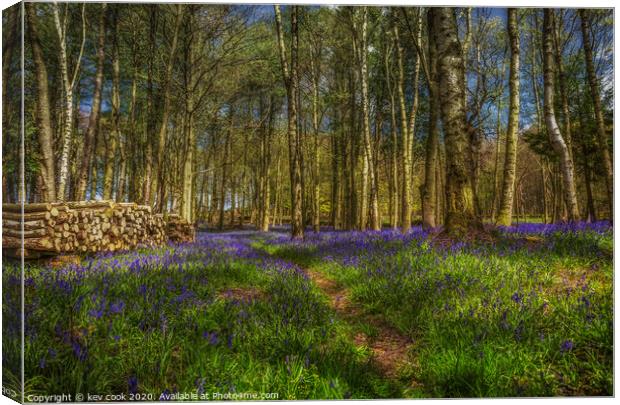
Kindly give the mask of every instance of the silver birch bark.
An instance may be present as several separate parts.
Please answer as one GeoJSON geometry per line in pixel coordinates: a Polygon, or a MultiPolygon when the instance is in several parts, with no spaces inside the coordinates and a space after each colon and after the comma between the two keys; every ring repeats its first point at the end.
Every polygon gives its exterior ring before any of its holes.
{"type": "Polygon", "coordinates": [[[579,218],[579,212],[575,188],[573,163],[559,127],[556,120],[554,109],[554,79],[553,52],[553,23],[554,13],[552,9],[544,9],[543,45],[544,55],[543,61],[544,75],[544,112],[548,135],[552,146],[555,152],[559,156],[562,178],[563,192],[569,221],[577,221],[579,218]]]}

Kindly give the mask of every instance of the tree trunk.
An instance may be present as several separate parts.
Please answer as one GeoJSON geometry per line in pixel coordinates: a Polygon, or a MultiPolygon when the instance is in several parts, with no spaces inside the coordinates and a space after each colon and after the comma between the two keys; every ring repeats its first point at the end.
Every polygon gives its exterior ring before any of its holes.
{"type": "MultiPolygon", "coordinates": [[[[498,206],[499,190],[499,178],[501,147],[501,119],[502,101],[501,94],[498,98],[497,108],[496,125],[496,143],[493,180],[493,196],[490,215],[491,221],[495,223],[498,206]]],[[[503,93],[503,85],[500,93],[503,93]]],[[[501,70],[504,72],[504,69],[501,70]]]]}
{"type": "MultiPolygon", "coordinates": [[[[367,177],[370,187],[370,227],[374,230],[380,230],[381,226],[379,215],[378,200],[378,194],[376,186],[373,150],[370,131],[370,118],[368,88],[368,49],[367,30],[368,8],[364,6],[362,10],[361,44],[359,49],[361,85],[362,116],[365,168],[367,172],[367,177]]],[[[361,204],[365,204],[366,199],[366,195],[362,195],[363,200],[361,204]]],[[[365,224],[365,217],[361,223],[365,224]]],[[[364,210],[361,215],[365,216],[364,210]]]]}
{"type": "Polygon", "coordinates": [[[544,102],[545,118],[550,141],[556,153],[559,157],[563,182],[564,199],[568,212],[568,217],[569,221],[577,221],[579,218],[579,213],[575,189],[573,163],[566,145],[563,138],[555,117],[554,106],[554,82],[553,59],[553,10],[545,8],[544,13],[543,41],[544,48],[544,102]]]}
{"type": "Polygon", "coordinates": [[[469,177],[470,171],[467,163],[469,146],[466,128],[466,116],[463,50],[458,39],[458,31],[453,8],[431,8],[432,18],[432,33],[437,49],[437,68],[442,120],[444,128],[446,149],[446,204],[447,208],[445,224],[447,233],[457,236],[464,235],[474,227],[479,228],[481,225],[475,215],[473,203],[473,192],[469,177]]]}
{"type": "Polygon", "coordinates": [[[555,26],[553,31],[554,49],[554,54],[557,70],[559,80],[558,85],[560,92],[560,96],[562,108],[562,112],[564,121],[564,131],[563,136],[565,140],[571,159],[573,159],[572,134],[571,118],[570,114],[567,90],[566,87],[568,79],[565,74],[563,66],[562,56],[563,50],[561,46],[561,37],[560,37],[562,22],[560,21],[556,28],[555,26]]]}
{"type": "Polygon", "coordinates": [[[62,139],[62,144],[59,173],[59,180],[57,192],[57,198],[61,201],[65,201],[65,194],[68,181],[69,167],[69,158],[72,141],[73,115],[74,110],[73,103],[73,88],[80,67],[86,32],[85,27],[84,4],[82,7],[82,42],[80,51],[73,74],[70,79],[68,68],[66,44],[66,32],[65,27],[61,24],[59,7],[57,3],[53,3],[52,8],[56,30],[59,37],[60,52],[59,53],[59,61],[65,98],[64,121],[64,125],[62,139]]]}
{"type": "Polygon", "coordinates": [[[43,201],[56,201],[55,174],[55,167],[53,141],[53,134],[51,122],[49,94],[48,74],[39,37],[37,26],[36,7],[36,3],[25,3],[25,7],[27,19],[27,32],[31,46],[35,70],[35,76],[37,92],[36,102],[37,104],[37,120],[38,138],[41,154],[40,168],[42,184],[41,185],[41,197],[43,201]]]}
{"type": "Polygon", "coordinates": [[[183,4],[177,4],[176,9],[176,18],[168,61],[165,72],[163,88],[163,102],[162,121],[159,129],[158,140],[157,169],[157,184],[158,196],[156,210],[160,212],[164,210],[165,206],[164,202],[165,198],[165,187],[164,176],[165,172],[164,161],[164,155],[166,144],[166,137],[171,108],[171,101],[170,92],[171,94],[172,73],[175,62],[175,58],[178,41],[179,31],[183,20],[184,8],[183,4]]]}
{"type": "Polygon", "coordinates": [[[608,137],[606,133],[599,86],[594,65],[593,55],[590,34],[590,24],[587,10],[580,9],[579,14],[581,19],[582,41],[584,49],[587,73],[590,92],[594,106],[595,118],[597,129],[597,144],[603,163],[610,215],[610,220],[613,220],[613,165],[609,150],[608,137]]]}
{"type": "MultiPolygon", "coordinates": [[[[275,107],[275,97],[271,95],[267,117],[268,123],[266,129],[261,123],[261,131],[260,148],[261,152],[259,168],[259,221],[258,226],[261,231],[266,232],[269,230],[270,216],[270,180],[271,152],[271,140],[273,133],[274,121],[276,112],[275,107]]],[[[261,99],[261,117],[264,114],[261,99]]]]}
{"type": "MultiPolygon", "coordinates": [[[[340,198],[339,194],[340,188],[340,166],[339,161],[341,154],[339,148],[339,142],[340,132],[337,128],[330,138],[331,140],[332,155],[331,192],[331,224],[335,231],[340,228],[340,218],[339,214],[340,210],[340,198]]],[[[336,119],[335,117],[336,123],[340,123],[341,120],[339,107],[335,107],[336,119]]]]}
{"type": "Polygon", "coordinates": [[[548,205],[547,192],[547,188],[546,169],[545,171],[546,163],[546,158],[542,157],[541,158],[540,166],[541,182],[543,197],[543,223],[548,223],[549,218],[548,205]]]}
{"type": "MultiPolygon", "coordinates": [[[[397,89],[401,120],[401,135],[402,141],[400,165],[400,172],[402,176],[401,191],[401,209],[400,226],[403,233],[409,231],[411,224],[411,179],[409,167],[411,166],[410,154],[411,148],[409,129],[406,110],[404,88],[404,50],[401,44],[398,27],[395,25],[393,29],[397,57],[398,73],[397,89]]],[[[419,63],[415,64],[419,69],[419,63]]]]}
{"type": "MultiPolygon", "coordinates": [[[[228,177],[228,171],[230,147],[232,141],[233,119],[234,114],[232,105],[229,105],[229,129],[225,135],[223,156],[223,161],[221,165],[222,168],[221,175],[219,207],[218,226],[218,230],[223,230],[224,225],[225,207],[226,189],[228,177]]],[[[232,189],[231,191],[231,202],[232,200],[232,189]]]]}
{"type": "Polygon", "coordinates": [[[158,9],[157,5],[150,5],[149,20],[149,53],[152,57],[148,58],[147,65],[147,123],[145,127],[146,131],[144,137],[146,142],[145,149],[144,174],[144,179],[142,195],[143,203],[148,205],[152,205],[152,187],[153,183],[152,179],[154,154],[153,143],[152,137],[155,131],[155,126],[154,89],[153,79],[154,73],[154,57],[156,49],[157,13],[158,9]]]}
{"type": "Polygon", "coordinates": [[[291,54],[290,73],[289,71],[283,34],[280,9],[278,5],[274,5],[277,35],[280,58],[283,74],[284,81],[287,91],[289,164],[291,191],[291,213],[292,239],[303,239],[304,235],[304,229],[302,207],[302,182],[301,159],[301,136],[297,128],[298,59],[298,24],[297,20],[298,10],[298,6],[291,6],[291,54]]]}
{"type": "Polygon", "coordinates": [[[118,22],[118,12],[114,8],[113,21],[113,34],[112,69],[113,73],[112,96],[112,130],[108,137],[108,142],[106,150],[107,153],[105,163],[103,182],[103,199],[108,200],[112,198],[114,179],[114,174],[116,166],[117,145],[120,137],[120,120],[121,114],[120,110],[121,106],[120,91],[120,61],[118,31],[119,31],[118,22]]]}
{"type": "MultiPolygon", "coordinates": [[[[5,132],[5,136],[3,144],[4,150],[3,160],[8,161],[9,159],[16,162],[20,159],[21,149],[21,133],[15,132],[9,134],[10,123],[12,117],[17,118],[17,105],[21,100],[15,100],[8,97],[9,82],[13,72],[12,67],[16,61],[24,57],[20,49],[18,50],[19,54],[15,52],[22,40],[21,26],[22,16],[22,8],[21,3],[8,8],[6,11],[7,15],[7,27],[3,34],[2,67],[2,127],[5,132]]],[[[16,189],[21,186],[18,182],[14,181],[19,175],[19,168],[15,167],[11,177],[6,170],[2,177],[3,202],[18,201],[16,189]]]]}
{"type": "Polygon", "coordinates": [[[320,142],[319,113],[318,109],[319,97],[319,83],[321,71],[320,48],[316,53],[318,57],[318,60],[311,59],[310,61],[312,74],[312,123],[314,135],[313,164],[313,179],[314,183],[313,190],[313,220],[312,220],[314,232],[320,232],[320,147],[319,149],[320,142]]]}
{"type": "Polygon", "coordinates": [[[509,85],[510,97],[508,123],[506,138],[503,184],[500,203],[500,207],[497,220],[497,224],[503,226],[510,226],[512,222],[515,177],[516,175],[519,116],[519,94],[520,90],[519,71],[519,61],[520,51],[517,9],[509,8],[507,12],[508,14],[508,33],[511,53],[509,85]]]}
{"type": "MultiPolygon", "coordinates": [[[[190,223],[195,222],[193,217],[195,196],[194,187],[194,171],[196,148],[196,138],[194,126],[194,90],[196,86],[194,71],[194,44],[190,43],[186,47],[185,57],[187,62],[185,69],[185,85],[186,89],[185,102],[185,128],[186,150],[182,171],[182,185],[181,216],[190,223]]],[[[189,31],[193,28],[194,17],[192,15],[189,20],[189,31]]]]}
{"type": "Polygon", "coordinates": [[[426,144],[425,173],[425,180],[423,188],[422,201],[422,225],[424,229],[431,229],[438,226],[438,199],[436,179],[436,174],[437,158],[439,146],[439,129],[440,107],[439,92],[437,80],[437,50],[431,30],[432,24],[431,18],[433,13],[428,12],[428,52],[429,78],[427,78],[429,93],[429,113],[428,136],[426,144]]]}
{"type": "Polygon", "coordinates": [[[388,40],[384,53],[384,60],[385,78],[386,86],[388,91],[390,107],[390,130],[389,147],[388,151],[389,155],[388,159],[389,175],[389,208],[390,226],[394,229],[398,228],[399,213],[398,180],[398,139],[396,129],[397,125],[396,114],[395,97],[392,80],[392,68],[390,64],[390,60],[392,51],[391,40],[388,40]]]}

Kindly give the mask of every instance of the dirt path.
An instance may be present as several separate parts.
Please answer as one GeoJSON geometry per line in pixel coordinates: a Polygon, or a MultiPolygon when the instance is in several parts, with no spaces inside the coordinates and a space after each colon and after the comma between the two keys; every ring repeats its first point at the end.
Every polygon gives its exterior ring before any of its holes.
{"type": "Polygon", "coordinates": [[[310,269],[303,269],[309,277],[330,299],[330,304],[342,319],[350,323],[361,322],[372,326],[376,332],[371,336],[359,331],[354,337],[355,344],[359,346],[366,345],[372,353],[372,358],[379,370],[387,377],[396,379],[400,367],[407,362],[409,350],[413,343],[410,339],[388,324],[380,317],[365,314],[360,306],[351,301],[349,291],[341,286],[318,271],[310,269]]]}

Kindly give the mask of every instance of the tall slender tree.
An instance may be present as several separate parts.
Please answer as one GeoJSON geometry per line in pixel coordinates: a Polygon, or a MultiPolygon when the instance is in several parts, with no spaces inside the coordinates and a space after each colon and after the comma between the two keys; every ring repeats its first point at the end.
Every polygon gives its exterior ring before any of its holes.
{"type": "Polygon", "coordinates": [[[292,239],[303,239],[304,235],[302,204],[302,171],[301,164],[302,140],[300,132],[297,127],[298,123],[297,110],[298,86],[298,53],[299,45],[298,22],[298,6],[291,6],[291,49],[290,70],[286,52],[280,7],[274,4],[274,6],[278,46],[283,78],[287,93],[288,139],[290,183],[291,195],[291,215],[292,239]]]}
{"type": "Polygon", "coordinates": [[[512,222],[513,205],[517,160],[517,144],[518,140],[520,83],[519,73],[520,65],[520,52],[518,20],[517,9],[513,8],[509,8],[507,12],[508,16],[507,20],[509,43],[510,41],[510,67],[509,88],[510,96],[508,120],[508,125],[506,135],[506,140],[504,166],[504,173],[499,211],[497,221],[497,225],[510,226],[512,222]]]}
{"type": "Polygon", "coordinates": [[[82,5],[81,15],[82,23],[82,37],[79,54],[74,65],[73,72],[69,72],[67,50],[67,21],[69,17],[67,12],[61,22],[60,7],[55,1],[52,6],[54,17],[55,26],[57,33],[60,47],[59,58],[65,101],[63,130],[59,174],[59,180],[57,192],[57,199],[64,202],[66,189],[68,183],[69,167],[69,157],[72,144],[72,133],[74,122],[74,100],[73,93],[76,81],[78,77],[80,67],[86,38],[86,31],[85,4],[82,5]]]}
{"type": "Polygon", "coordinates": [[[107,136],[103,183],[103,198],[107,200],[112,198],[116,164],[117,149],[120,136],[121,124],[121,93],[120,60],[119,35],[119,15],[118,4],[111,11],[112,23],[112,89],[111,96],[112,118],[112,129],[107,136]]]}
{"type": "MultiPolygon", "coordinates": [[[[381,226],[381,221],[379,215],[378,192],[376,185],[374,159],[374,152],[371,137],[368,85],[368,8],[364,6],[361,11],[362,15],[360,44],[358,49],[359,55],[359,64],[361,83],[362,124],[365,166],[367,170],[370,189],[370,227],[374,230],[380,230],[381,226]]],[[[365,225],[365,217],[361,223],[365,225]]],[[[366,199],[365,194],[361,198],[366,199]]]]}
{"type": "Polygon", "coordinates": [[[544,9],[543,36],[543,58],[544,80],[544,111],[547,130],[551,144],[555,152],[559,156],[561,169],[564,197],[564,201],[566,205],[568,213],[568,220],[575,221],[579,219],[579,211],[575,188],[573,163],[567,146],[563,138],[555,116],[554,105],[555,92],[554,85],[553,34],[554,26],[554,11],[551,9],[544,9]]]}

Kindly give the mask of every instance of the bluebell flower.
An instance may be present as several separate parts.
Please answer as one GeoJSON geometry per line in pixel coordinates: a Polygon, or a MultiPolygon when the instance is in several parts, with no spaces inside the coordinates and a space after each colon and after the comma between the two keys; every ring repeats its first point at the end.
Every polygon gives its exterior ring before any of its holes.
{"type": "Polygon", "coordinates": [[[123,308],[124,310],[125,305],[124,301],[120,300],[110,305],[110,313],[115,314],[122,312],[123,308]]]}
{"type": "Polygon", "coordinates": [[[95,318],[96,319],[101,319],[99,318],[103,317],[104,313],[103,309],[99,308],[100,309],[93,309],[89,311],[89,314],[90,316],[95,318]]]}
{"type": "Polygon", "coordinates": [[[72,347],[74,354],[79,361],[85,361],[87,357],[87,350],[86,348],[81,346],[79,342],[75,341],[72,342],[72,347]]]}
{"type": "Polygon", "coordinates": [[[133,394],[137,393],[138,381],[136,376],[130,376],[128,380],[128,389],[129,393],[133,394]]]}
{"type": "Polygon", "coordinates": [[[146,291],[147,291],[146,285],[142,284],[141,283],[139,288],[138,286],[138,293],[141,295],[146,295],[146,291]]]}
{"type": "Polygon", "coordinates": [[[232,349],[233,345],[233,342],[234,334],[229,334],[227,338],[227,345],[229,349],[232,349]]]}
{"type": "Polygon", "coordinates": [[[560,352],[564,353],[570,351],[572,351],[574,348],[574,344],[572,340],[565,340],[562,344],[560,350],[560,352]]]}

